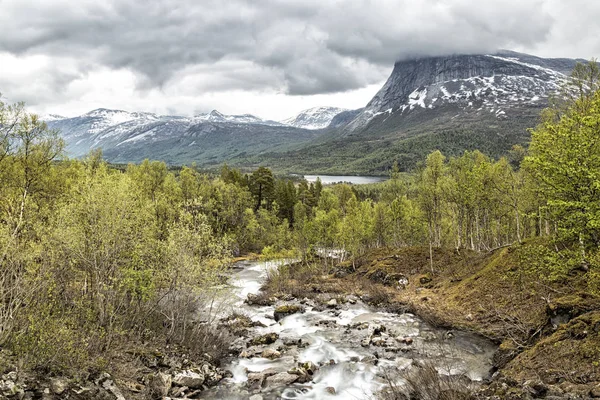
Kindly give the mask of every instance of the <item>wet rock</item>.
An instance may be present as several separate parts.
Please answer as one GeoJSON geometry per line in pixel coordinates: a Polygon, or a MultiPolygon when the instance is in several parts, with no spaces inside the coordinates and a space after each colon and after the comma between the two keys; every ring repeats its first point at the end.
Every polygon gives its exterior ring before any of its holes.
{"type": "Polygon", "coordinates": [[[225,371],[221,370],[217,368],[211,364],[205,362],[200,369],[201,372],[204,376],[204,385],[209,386],[213,386],[223,379],[224,374],[225,376],[225,371]]]}
{"type": "Polygon", "coordinates": [[[151,392],[159,396],[167,396],[171,387],[172,383],[172,379],[171,375],[165,373],[159,372],[151,377],[149,385],[151,392]]]}
{"type": "Polygon", "coordinates": [[[277,359],[281,357],[281,353],[279,351],[272,349],[269,348],[262,351],[264,352],[261,353],[261,357],[266,358],[272,360],[277,359]]]}
{"type": "Polygon", "coordinates": [[[327,307],[330,308],[337,308],[338,306],[338,304],[337,299],[333,298],[327,302],[327,307]]]}
{"type": "Polygon", "coordinates": [[[302,363],[299,366],[303,369],[310,375],[314,375],[317,371],[318,370],[318,366],[312,362],[310,361],[302,363]]]}
{"type": "Polygon", "coordinates": [[[172,380],[172,383],[178,386],[186,386],[192,389],[196,389],[201,388],[205,380],[205,376],[199,371],[186,370],[176,374],[175,375],[172,380]]]}
{"type": "Polygon", "coordinates": [[[321,326],[330,328],[338,326],[337,325],[337,321],[335,320],[321,320],[316,323],[317,326],[321,326]]]}
{"type": "Polygon", "coordinates": [[[371,344],[378,347],[387,347],[387,341],[383,338],[375,338],[371,340],[371,344]]]}
{"type": "Polygon", "coordinates": [[[327,387],[325,390],[327,393],[331,395],[335,395],[336,393],[336,391],[334,387],[327,387]]]}
{"type": "Polygon", "coordinates": [[[276,333],[269,333],[253,338],[250,342],[251,345],[268,345],[274,343],[279,337],[280,336],[276,333]]]}
{"type": "Polygon", "coordinates": [[[263,386],[267,389],[290,385],[298,380],[298,376],[290,374],[286,372],[281,372],[283,373],[278,373],[274,375],[267,377],[263,386]]]}
{"type": "Polygon", "coordinates": [[[296,382],[301,383],[305,383],[310,382],[312,378],[303,368],[299,367],[294,367],[287,372],[292,375],[296,375],[298,378],[296,382]]]}
{"type": "Polygon", "coordinates": [[[285,338],[287,339],[283,339],[283,344],[286,346],[297,346],[301,344],[302,343],[302,339],[285,338]]]}
{"type": "Polygon", "coordinates": [[[239,357],[242,358],[251,358],[252,356],[252,355],[249,351],[243,350],[244,351],[240,352],[239,357]]]}
{"type": "Polygon", "coordinates": [[[256,391],[261,389],[264,385],[266,378],[274,375],[278,373],[277,369],[271,368],[258,372],[248,372],[247,376],[248,380],[247,384],[249,389],[252,391],[256,391]]]}
{"type": "Polygon", "coordinates": [[[305,311],[304,307],[303,307],[299,305],[295,305],[291,304],[293,305],[284,305],[277,307],[274,311],[274,317],[275,321],[279,321],[285,317],[296,313],[302,313],[305,311]]]}
{"type": "Polygon", "coordinates": [[[401,343],[408,345],[414,344],[413,343],[413,338],[409,337],[398,337],[396,340],[401,343]]]}
{"type": "Polygon", "coordinates": [[[263,400],[263,396],[259,394],[255,394],[257,395],[250,396],[249,399],[250,400],[263,400]]]}

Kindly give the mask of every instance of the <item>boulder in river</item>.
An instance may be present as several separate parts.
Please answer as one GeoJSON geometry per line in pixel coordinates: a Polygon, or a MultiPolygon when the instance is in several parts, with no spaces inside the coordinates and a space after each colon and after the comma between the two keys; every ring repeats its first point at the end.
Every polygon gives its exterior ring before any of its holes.
{"type": "Polygon", "coordinates": [[[265,345],[269,345],[273,343],[279,339],[279,335],[276,333],[268,333],[263,335],[255,337],[250,341],[250,345],[256,345],[254,346],[265,345]]]}
{"type": "Polygon", "coordinates": [[[281,357],[281,353],[278,351],[274,349],[267,348],[261,353],[261,357],[266,358],[272,360],[277,359],[281,357]]]}
{"type": "Polygon", "coordinates": [[[303,306],[291,304],[287,304],[277,307],[274,311],[274,318],[277,322],[289,315],[297,313],[303,313],[305,310],[303,306]]]}
{"type": "Polygon", "coordinates": [[[277,374],[267,377],[265,381],[265,388],[267,389],[280,387],[290,385],[298,380],[298,376],[290,374],[286,372],[282,372],[277,374]]]}

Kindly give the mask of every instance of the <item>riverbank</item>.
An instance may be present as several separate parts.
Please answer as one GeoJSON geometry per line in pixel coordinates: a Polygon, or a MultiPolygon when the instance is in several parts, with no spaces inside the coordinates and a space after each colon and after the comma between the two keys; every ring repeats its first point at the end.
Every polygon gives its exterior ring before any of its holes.
{"type": "Polygon", "coordinates": [[[500,345],[494,357],[494,375],[479,395],[501,398],[534,398],[538,397],[579,398],[600,397],[600,299],[587,293],[585,271],[571,271],[566,278],[555,281],[546,280],[528,270],[525,255],[537,243],[501,248],[487,254],[468,251],[434,250],[432,264],[429,259],[429,248],[390,249],[373,251],[351,262],[333,263],[329,260],[318,260],[310,264],[285,267],[267,281],[263,295],[266,299],[286,292],[298,298],[311,298],[323,293],[337,294],[341,297],[354,295],[368,302],[397,312],[410,311],[436,326],[475,332],[493,340],[500,345]]]}

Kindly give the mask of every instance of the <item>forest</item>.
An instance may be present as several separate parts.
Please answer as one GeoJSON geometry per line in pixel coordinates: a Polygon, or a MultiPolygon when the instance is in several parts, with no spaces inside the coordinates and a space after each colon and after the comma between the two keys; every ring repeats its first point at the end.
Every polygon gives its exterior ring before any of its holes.
{"type": "Polygon", "coordinates": [[[494,160],[479,151],[467,151],[459,157],[447,157],[439,151],[431,152],[412,173],[400,173],[398,166],[390,166],[390,179],[383,183],[361,186],[342,184],[329,186],[278,176],[265,166],[247,174],[224,165],[219,174],[203,174],[193,165],[172,171],[164,162],[147,160],[120,170],[104,162],[101,151],[94,151],[81,160],[66,158],[59,132],[51,131],[37,116],[27,112],[24,104],[0,104],[0,346],[18,357],[23,368],[75,376],[113,368],[120,354],[137,347],[176,344],[192,354],[222,355],[217,342],[225,340],[216,325],[195,323],[195,308],[212,302],[234,258],[254,253],[266,258],[296,257],[308,263],[324,249],[341,250],[350,263],[373,249],[417,247],[428,249],[431,273],[435,273],[433,252],[439,248],[484,253],[520,243],[526,244],[521,256],[527,259],[522,272],[550,285],[578,271],[584,275],[589,295],[600,295],[600,101],[597,65],[593,63],[578,67],[565,95],[542,114],[540,124],[532,129],[529,149],[516,145],[507,156],[494,160]]]}

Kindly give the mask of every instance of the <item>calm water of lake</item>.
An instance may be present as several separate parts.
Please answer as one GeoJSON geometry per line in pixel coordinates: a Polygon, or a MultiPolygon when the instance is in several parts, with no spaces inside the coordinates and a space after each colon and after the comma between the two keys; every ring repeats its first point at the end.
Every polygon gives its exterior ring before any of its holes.
{"type": "Polygon", "coordinates": [[[309,182],[315,182],[319,177],[324,185],[342,182],[354,184],[369,184],[381,182],[388,179],[384,177],[362,176],[344,176],[322,175],[305,175],[304,178],[309,182]]]}

